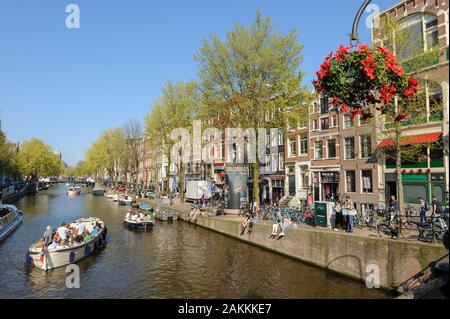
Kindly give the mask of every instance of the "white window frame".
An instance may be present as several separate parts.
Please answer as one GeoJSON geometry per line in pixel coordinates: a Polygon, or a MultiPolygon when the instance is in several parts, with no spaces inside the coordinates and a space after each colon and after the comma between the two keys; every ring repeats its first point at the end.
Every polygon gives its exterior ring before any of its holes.
{"type": "Polygon", "coordinates": [[[355,140],[356,140],[354,136],[343,137],[344,154],[344,160],[355,160],[357,158],[356,153],[356,145],[355,140]],[[347,157],[347,147],[346,140],[353,138],[353,143],[354,157],[350,158],[347,157]]]}

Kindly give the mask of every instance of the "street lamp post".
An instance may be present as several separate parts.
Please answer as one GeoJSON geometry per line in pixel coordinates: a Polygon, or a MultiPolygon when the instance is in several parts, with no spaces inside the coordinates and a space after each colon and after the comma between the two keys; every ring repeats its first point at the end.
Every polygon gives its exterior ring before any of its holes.
{"type": "Polygon", "coordinates": [[[353,23],[352,32],[350,36],[350,43],[352,46],[359,41],[358,28],[361,17],[368,5],[370,4],[371,0],[365,0],[364,2],[358,11],[353,23]]]}

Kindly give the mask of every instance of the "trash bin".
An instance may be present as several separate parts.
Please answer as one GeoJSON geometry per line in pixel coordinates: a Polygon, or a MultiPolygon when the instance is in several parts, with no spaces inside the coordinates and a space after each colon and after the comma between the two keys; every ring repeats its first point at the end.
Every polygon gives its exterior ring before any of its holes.
{"type": "Polygon", "coordinates": [[[316,225],[324,227],[329,227],[328,223],[330,215],[328,203],[324,202],[315,202],[315,217],[316,225]]]}

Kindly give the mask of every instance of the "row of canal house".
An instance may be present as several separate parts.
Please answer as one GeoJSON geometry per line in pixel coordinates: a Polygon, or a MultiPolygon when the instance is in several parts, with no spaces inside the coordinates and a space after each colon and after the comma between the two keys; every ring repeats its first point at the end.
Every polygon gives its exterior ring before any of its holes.
{"type": "MultiPolygon", "coordinates": [[[[396,195],[395,164],[383,155],[388,150],[392,142],[387,133],[391,125],[379,117],[364,122],[357,118],[352,120],[349,114],[340,112],[338,107],[331,106],[327,97],[317,96],[311,106],[309,120],[294,127],[288,127],[284,135],[274,140],[268,139],[267,144],[272,148],[278,148],[277,159],[271,162],[271,167],[261,167],[260,192],[260,202],[267,203],[295,204],[306,199],[308,194],[312,193],[316,201],[332,201],[350,195],[359,210],[363,204],[367,208],[384,207],[388,202],[390,195],[396,195]]],[[[405,52],[396,52],[395,46],[390,48],[405,66],[411,58],[410,53],[415,57],[428,54],[432,48],[439,47],[439,55],[434,59],[422,59],[427,62],[419,72],[414,73],[427,97],[424,114],[410,118],[402,124],[402,144],[421,144],[423,149],[417,160],[402,163],[404,196],[406,203],[417,204],[417,197],[422,196],[430,201],[433,194],[443,201],[449,184],[448,144],[449,124],[448,66],[449,60],[449,31],[448,0],[406,0],[381,13],[379,17],[387,15],[399,21],[402,27],[411,34],[409,50],[405,52]],[[441,105],[440,109],[432,108],[437,104],[441,105]]],[[[213,164],[195,163],[185,166],[186,180],[212,180],[222,186],[228,167],[223,160],[217,160],[213,164]]],[[[162,165],[151,178],[160,183],[168,178],[165,174],[167,163],[162,160],[162,165]]],[[[252,188],[251,171],[249,165],[247,169],[248,185],[246,192],[251,198],[252,188]]],[[[388,46],[380,42],[375,32],[372,36],[374,45],[388,46]]],[[[153,170],[146,166],[145,170],[153,170]]],[[[175,175],[175,169],[170,170],[175,175]]]]}
{"type": "MultiPolygon", "coordinates": [[[[285,167],[287,200],[296,199],[305,200],[308,193],[312,192],[316,201],[331,201],[349,195],[360,209],[363,204],[366,208],[375,207],[384,207],[388,202],[390,195],[397,195],[395,163],[384,155],[392,144],[389,134],[390,124],[380,117],[364,122],[357,118],[352,120],[349,114],[339,112],[338,108],[330,106],[326,97],[318,96],[311,107],[309,122],[289,129],[286,135],[286,152],[285,167]]],[[[419,72],[414,73],[426,95],[425,113],[419,116],[411,117],[402,124],[401,144],[421,144],[422,150],[415,160],[402,162],[402,172],[405,203],[415,204],[419,195],[430,200],[433,194],[443,201],[449,189],[449,87],[448,83],[449,71],[449,28],[448,1],[411,0],[404,1],[381,13],[380,17],[387,15],[399,21],[401,27],[408,31],[411,37],[410,45],[407,52],[396,52],[395,48],[390,48],[406,66],[412,59],[411,53],[415,57],[427,62],[419,72]],[[437,46],[440,54],[433,59],[423,58],[437,46]],[[439,108],[432,107],[440,104],[439,108]]],[[[373,34],[374,45],[386,45],[377,39],[377,34],[373,34]]]]}

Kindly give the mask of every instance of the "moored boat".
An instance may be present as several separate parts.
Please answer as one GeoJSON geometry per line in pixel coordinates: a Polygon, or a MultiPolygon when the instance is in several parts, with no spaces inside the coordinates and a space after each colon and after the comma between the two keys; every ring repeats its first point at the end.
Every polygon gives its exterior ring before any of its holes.
{"type": "Polygon", "coordinates": [[[154,211],[153,207],[147,204],[140,204],[139,207],[140,210],[149,211],[154,211]]]}
{"type": "Polygon", "coordinates": [[[104,193],[104,197],[105,197],[109,199],[113,199],[115,196],[115,194],[113,193],[106,192],[104,193]]]}
{"type": "Polygon", "coordinates": [[[94,188],[93,191],[93,195],[99,196],[103,196],[106,192],[103,188],[94,188]]]}
{"type": "Polygon", "coordinates": [[[179,218],[179,214],[175,212],[164,209],[163,210],[159,209],[161,210],[156,211],[155,216],[158,219],[164,221],[177,221],[179,218]]]}
{"type": "Polygon", "coordinates": [[[9,235],[22,223],[23,219],[23,212],[16,207],[12,205],[0,205],[0,241],[4,240],[9,235]]]}
{"type": "Polygon", "coordinates": [[[104,222],[97,218],[91,217],[78,220],[69,227],[74,228],[81,223],[90,234],[96,234],[89,237],[88,240],[80,243],[72,243],[68,245],[60,246],[50,246],[46,248],[41,241],[34,244],[30,247],[26,259],[26,264],[46,271],[52,269],[61,267],[75,263],[89,256],[106,245],[107,234],[107,230],[104,222]]]}
{"type": "Polygon", "coordinates": [[[119,205],[120,205],[129,206],[127,205],[132,205],[133,201],[132,197],[127,195],[122,195],[122,197],[118,199],[119,205]]]}

